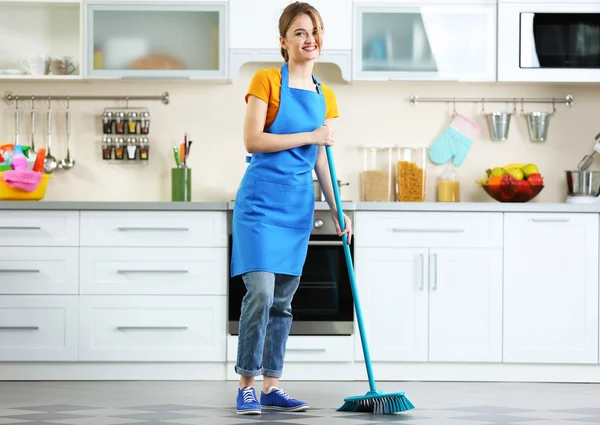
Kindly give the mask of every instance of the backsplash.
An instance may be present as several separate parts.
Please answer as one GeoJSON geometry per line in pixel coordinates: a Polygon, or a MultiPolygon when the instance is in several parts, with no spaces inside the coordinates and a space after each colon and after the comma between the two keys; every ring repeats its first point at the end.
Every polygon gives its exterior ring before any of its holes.
{"type": "MultiPolygon", "coordinates": [[[[108,101],[72,101],[72,154],[76,162],[74,169],[54,172],[45,200],[70,201],[170,201],[170,170],[174,165],[172,147],[180,144],[186,131],[193,142],[189,162],[193,175],[193,201],[225,201],[233,199],[246,165],[242,134],[245,109],[244,97],[251,77],[257,69],[278,64],[252,64],[244,66],[234,84],[222,84],[182,81],[140,81],[0,82],[0,96],[9,91],[21,95],[158,95],[167,90],[171,96],[169,106],[157,101],[131,101],[130,106],[147,107],[151,113],[150,152],[148,165],[104,164],[101,154],[102,128],[101,115],[105,108],[125,105],[108,101]]],[[[351,184],[342,188],[342,199],[360,200],[359,174],[363,165],[361,145],[374,144],[430,145],[450,123],[452,104],[422,103],[412,107],[407,100],[410,94],[435,97],[555,97],[559,99],[570,93],[574,96],[574,106],[569,109],[563,104],[557,104],[557,113],[551,118],[548,142],[530,143],[525,119],[522,115],[513,116],[508,141],[490,141],[487,124],[481,114],[481,104],[459,103],[456,110],[475,121],[482,129],[461,166],[456,169],[461,180],[461,201],[492,201],[475,182],[489,168],[515,162],[536,163],[545,180],[545,189],[533,202],[562,202],[565,198],[564,170],[575,168],[583,156],[591,152],[595,136],[600,130],[600,86],[591,84],[493,84],[390,82],[345,84],[340,77],[339,69],[332,65],[317,64],[316,73],[320,80],[331,87],[337,95],[340,117],[334,125],[338,143],[334,149],[338,178],[351,184]]],[[[53,102],[53,155],[60,160],[66,155],[66,101],[53,102]]],[[[14,142],[14,103],[9,106],[3,103],[1,107],[0,135],[3,142],[14,142]]],[[[47,100],[36,100],[36,147],[46,147],[46,120],[47,100]]],[[[20,137],[22,144],[30,144],[30,100],[20,99],[20,137]]],[[[427,201],[435,201],[435,180],[445,167],[427,162],[427,201]]],[[[524,104],[525,112],[552,110],[552,104],[524,104]]],[[[512,104],[490,104],[485,105],[486,112],[512,110],[512,104]]]]}

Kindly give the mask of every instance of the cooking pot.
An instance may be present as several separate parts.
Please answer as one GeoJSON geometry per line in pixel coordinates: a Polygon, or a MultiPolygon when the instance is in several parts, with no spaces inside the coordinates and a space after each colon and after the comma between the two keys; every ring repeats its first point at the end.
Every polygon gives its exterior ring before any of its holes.
{"type": "MultiPolygon", "coordinates": [[[[314,193],[316,202],[317,201],[326,201],[324,194],[321,189],[318,179],[314,179],[313,181],[314,193]]],[[[350,184],[348,182],[342,183],[341,180],[337,180],[338,188],[341,198],[341,186],[346,186],[350,184]]]]}

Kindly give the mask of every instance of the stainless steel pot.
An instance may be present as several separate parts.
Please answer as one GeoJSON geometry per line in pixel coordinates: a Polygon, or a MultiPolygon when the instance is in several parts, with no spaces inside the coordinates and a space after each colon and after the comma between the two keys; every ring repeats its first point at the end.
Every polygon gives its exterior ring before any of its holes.
{"type": "Polygon", "coordinates": [[[593,196],[595,197],[600,195],[600,171],[584,171],[575,170],[571,171],[566,171],[567,187],[567,192],[569,196],[593,196]]]}
{"type": "MultiPolygon", "coordinates": [[[[324,194],[321,189],[318,179],[314,179],[313,181],[313,185],[315,198],[316,201],[326,201],[324,194]]],[[[337,180],[338,187],[339,193],[340,191],[340,196],[343,200],[341,193],[341,187],[349,185],[349,183],[348,182],[342,183],[341,180],[337,180]]]]}

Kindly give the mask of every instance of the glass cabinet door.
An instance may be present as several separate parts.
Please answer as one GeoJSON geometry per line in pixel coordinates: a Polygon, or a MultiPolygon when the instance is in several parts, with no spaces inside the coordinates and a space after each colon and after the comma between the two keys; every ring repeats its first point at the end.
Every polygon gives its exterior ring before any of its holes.
{"type": "Polygon", "coordinates": [[[496,9],[495,5],[471,6],[385,6],[361,5],[356,8],[356,26],[354,57],[354,80],[452,80],[475,81],[496,81],[496,9]]]}
{"type": "Polygon", "coordinates": [[[86,77],[109,78],[177,78],[222,79],[226,78],[226,4],[206,4],[190,2],[182,3],[177,2],[149,3],[142,2],[122,3],[103,3],[87,2],[86,7],[86,31],[85,48],[86,77]]]}

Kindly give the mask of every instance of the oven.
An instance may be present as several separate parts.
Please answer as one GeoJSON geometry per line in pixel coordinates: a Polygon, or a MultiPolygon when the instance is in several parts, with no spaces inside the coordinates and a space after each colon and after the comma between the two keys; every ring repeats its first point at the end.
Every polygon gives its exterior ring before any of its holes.
{"type": "MultiPolygon", "coordinates": [[[[292,302],[292,312],[293,318],[290,335],[352,335],[354,327],[354,307],[349,276],[347,268],[342,239],[337,235],[330,210],[315,210],[314,223],[309,242],[308,251],[299,286],[292,302]]],[[[228,332],[232,335],[238,335],[241,305],[246,289],[241,276],[229,277],[228,292],[228,332]]],[[[232,238],[231,233],[232,210],[230,211],[228,223],[229,235],[229,263],[231,259],[232,238]]],[[[354,234],[350,247],[351,257],[354,258],[354,234]]],[[[354,222],[353,211],[344,212],[354,222]]]]}
{"type": "Polygon", "coordinates": [[[500,3],[498,9],[498,81],[576,82],[600,82],[600,3],[591,0],[561,1],[533,1],[527,2],[510,2],[500,3]]]}

